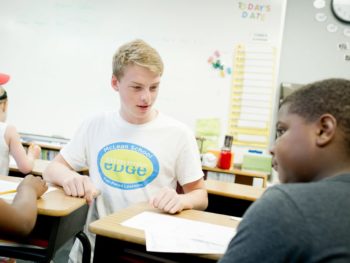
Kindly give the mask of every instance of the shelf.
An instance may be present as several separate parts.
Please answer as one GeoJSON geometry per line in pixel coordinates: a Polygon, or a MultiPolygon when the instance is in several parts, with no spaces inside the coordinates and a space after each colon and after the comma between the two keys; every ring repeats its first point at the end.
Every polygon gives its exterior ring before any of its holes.
{"type": "Polygon", "coordinates": [[[205,182],[208,193],[209,194],[218,195],[230,198],[237,199],[252,201],[255,201],[260,198],[266,189],[266,188],[253,187],[251,186],[233,183],[230,183],[214,180],[207,179],[205,182]]]}
{"type": "Polygon", "coordinates": [[[216,179],[216,180],[227,181],[236,183],[261,187],[266,187],[267,183],[268,174],[260,172],[248,171],[243,170],[239,169],[231,169],[227,170],[216,168],[209,167],[205,166],[202,166],[202,169],[205,175],[205,179],[215,179],[210,176],[209,177],[209,173],[215,173],[218,175],[216,179]],[[230,176],[221,176],[221,174],[228,175],[235,175],[231,178],[230,176]]]}
{"type": "Polygon", "coordinates": [[[52,137],[48,136],[40,135],[25,133],[20,133],[22,143],[25,148],[29,147],[30,143],[34,143],[40,146],[42,150],[40,159],[47,160],[51,160],[58,154],[62,147],[68,143],[69,139],[58,137],[52,137]]]}

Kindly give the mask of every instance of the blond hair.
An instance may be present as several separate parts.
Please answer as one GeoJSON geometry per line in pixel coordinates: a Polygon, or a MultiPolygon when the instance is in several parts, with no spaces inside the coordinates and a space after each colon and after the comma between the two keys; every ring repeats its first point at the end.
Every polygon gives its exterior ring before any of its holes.
{"type": "Polygon", "coordinates": [[[112,65],[113,75],[119,79],[123,76],[125,68],[130,65],[138,65],[144,67],[157,74],[162,75],[164,66],[161,58],[158,52],[144,41],[139,39],[135,40],[127,43],[121,46],[116,52],[113,57],[113,63],[112,65]]]}

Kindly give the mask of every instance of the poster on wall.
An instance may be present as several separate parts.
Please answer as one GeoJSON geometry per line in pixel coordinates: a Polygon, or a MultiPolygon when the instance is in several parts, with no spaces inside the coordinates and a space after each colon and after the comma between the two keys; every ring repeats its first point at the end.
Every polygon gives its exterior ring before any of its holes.
{"type": "Polygon", "coordinates": [[[233,135],[234,139],[233,144],[237,146],[243,146],[259,148],[267,148],[270,143],[270,136],[272,128],[272,122],[274,110],[276,106],[276,93],[279,62],[286,6],[286,0],[258,1],[246,0],[236,0],[234,13],[235,21],[235,27],[246,29],[235,32],[236,41],[232,47],[234,49],[233,56],[233,73],[231,85],[230,110],[228,124],[228,134],[233,135]]]}

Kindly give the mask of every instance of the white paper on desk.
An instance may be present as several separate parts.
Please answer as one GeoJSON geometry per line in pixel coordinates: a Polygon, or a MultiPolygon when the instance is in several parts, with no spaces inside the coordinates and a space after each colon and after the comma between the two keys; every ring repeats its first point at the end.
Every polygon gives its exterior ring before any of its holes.
{"type": "Polygon", "coordinates": [[[0,182],[0,192],[3,192],[11,190],[15,190],[17,188],[18,184],[18,182],[14,182],[2,180],[0,182]]]}
{"type": "MultiPolygon", "coordinates": [[[[2,180],[0,180],[0,192],[4,192],[6,191],[13,190],[17,189],[19,182],[13,182],[2,180]]],[[[8,201],[12,202],[14,198],[16,194],[17,193],[8,193],[10,194],[6,194],[0,195],[0,199],[1,198],[8,201]]],[[[45,194],[54,190],[57,190],[58,188],[53,186],[49,186],[47,192],[46,190],[45,194]]]]}
{"type": "Polygon", "coordinates": [[[162,252],[187,253],[216,254],[223,254],[232,238],[236,232],[237,229],[218,225],[180,218],[172,216],[149,212],[143,212],[123,222],[122,225],[130,227],[145,230],[146,246],[147,251],[162,252]]]}

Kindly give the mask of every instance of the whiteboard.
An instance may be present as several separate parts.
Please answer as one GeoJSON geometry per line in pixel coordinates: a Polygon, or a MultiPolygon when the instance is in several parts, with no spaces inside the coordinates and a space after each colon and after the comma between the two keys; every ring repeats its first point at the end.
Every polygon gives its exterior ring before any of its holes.
{"type": "Polygon", "coordinates": [[[160,91],[156,107],[165,113],[185,123],[193,129],[198,118],[221,118],[224,132],[229,108],[231,74],[221,77],[206,60],[217,50],[221,53],[221,62],[231,66],[235,32],[245,29],[235,25],[233,13],[235,1],[229,0],[130,0],[126,1],[116,0],[95,1],[91,0],[32,0],[28,1],[16,0],[0,0],[0,71],[11,75],[11,81],[4,86],[8,91],[9,105],[8,122],[15,124],[19,131],[50,136],[55,135],[71,138],[81,121],[89,115],[106,110],[119,109],[119,96],[110,86],[112,57],[117,48],[123,43],[137,38],[141,38],[156,48],[164,60],[165,70],[160,87],[160,91]]]}

